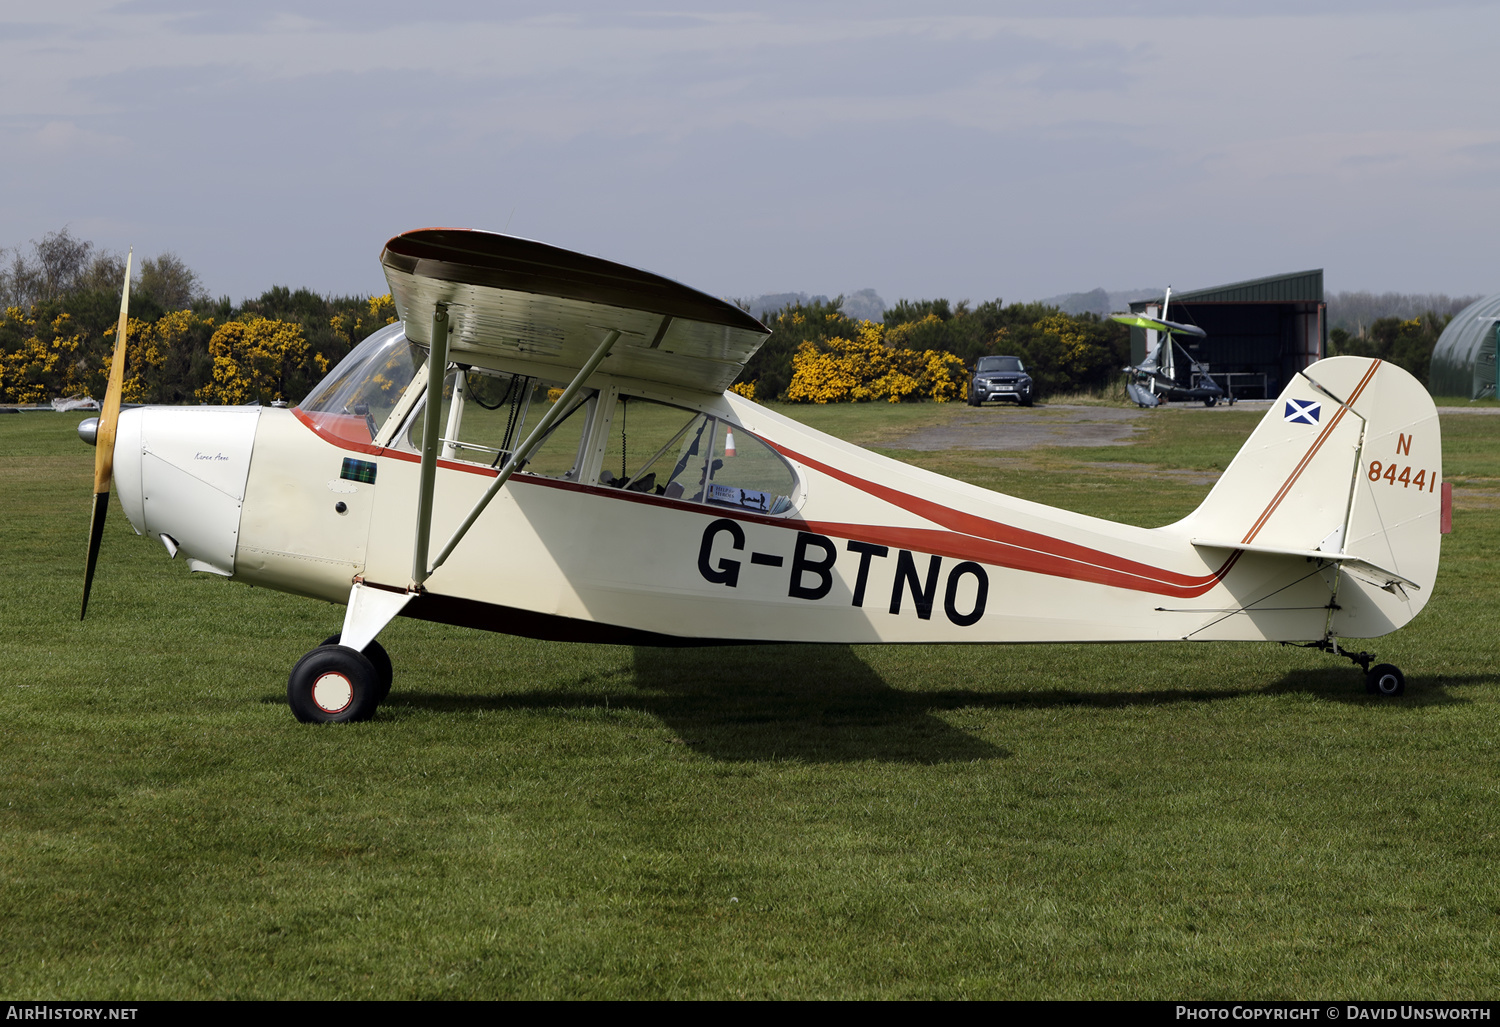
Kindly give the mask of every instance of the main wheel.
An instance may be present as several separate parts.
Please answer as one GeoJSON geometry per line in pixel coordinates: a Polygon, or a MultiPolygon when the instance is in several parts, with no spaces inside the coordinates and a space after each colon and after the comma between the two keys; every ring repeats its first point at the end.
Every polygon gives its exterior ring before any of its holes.
{"type": "Polygon", "coordinates": [[[1217,397],[1209,396],[1211,397],[1205,397],[1204,402],[1205,407],[1211,408],[1215,406],[1217,402],[1217,397]]]}
{"type": "Polygon", "coordinates": [[[370,660],[360,653],[339,645],[323,645],[305,654],[294,667],[288,680],[288,703],[295,717],[303,723],[338,723],[365,720],[373,716],[379,703],[377,673],[370,660]]]}
{"type": "Polygon", "coordinates": [[[1369,694],[1387,697],[1395,697],[1404,694],[1405,686],[1404,675],[1398,667],[1388,664],[1380,664],[1370,669],[1366,678],[1366,690],[1369,694]]]}
{"type": "MultiPolygon", "coordinates": [[[[376,673],[378,690],[377,702],[384,702],[389,695],[393,681],[393,664],[387,652],[376,640],[372,640],[361,652],[370,661],[376,673]]],[[[323,640],[321,646],[335,646],[340,644],[341,633],[337,633],[323,640]]]]}

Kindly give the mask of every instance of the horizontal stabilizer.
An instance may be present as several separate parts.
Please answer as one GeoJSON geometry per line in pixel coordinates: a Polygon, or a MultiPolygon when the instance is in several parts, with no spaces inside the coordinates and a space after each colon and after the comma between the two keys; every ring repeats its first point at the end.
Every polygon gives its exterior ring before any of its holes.
{"type": "Polygon", "coordinates": [[[1421,586],[1408,578],[1363,559],[1341,552],[1332,552],[1319,549],[1301,549],[1192,538],[1191,542],[1195,547],[1231,550],[1324,560],[1341,564],[1342,569],[1387,591],[1393,591],[1398,587],[1420,590],[1421,586]]]}

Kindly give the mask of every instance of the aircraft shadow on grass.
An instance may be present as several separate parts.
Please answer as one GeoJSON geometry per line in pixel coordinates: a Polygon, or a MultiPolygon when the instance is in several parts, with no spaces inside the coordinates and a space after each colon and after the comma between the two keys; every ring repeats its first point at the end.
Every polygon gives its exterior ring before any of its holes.
{"type": "MultiPolygon", "coordinates": [[[[1314,695],[1330,701],[1358,704],[1372,703],[1378,706],[1377,697],[1368,695],[1360,684],[1361,672],[1352,666],[1347,668],[1326,667],[1288,672],[1279,680],[1258,689],[1248,689],[1239,694],[1259,693],[1268,695],[1298,693],[1314,695]]],[[[1452,686],[1485,684],[1492,685],[1500,679],[1495,675],[1436,675],[1408,677],[1405,694],[1396,702],[1387,704],[1393,714],[1412,707],[1464,704],[1470,701],[1453,695],[1448,689],[1452,686]]]]}
{"type": "Polygon", "coordinates": [[[445,712],[536,709],[611,709],[643,711],[670,728],[682,744],[715,760],[747,762],[785,760],[824,763],[870,760],[918,765],[1008,758],[1011,752],[945,722],[932,712],[981,704],[989,697],[964,691],[909,693],[892,688],[845,645],[673,649],[635,648],[633,667],[618,676],[618,689],[602,692],[598,680],[582,679],[577,689],[507,692],[490,695],[459,695],[402,691],[399,681],[378,720],[400,717],[402,707],[445,712]]]}
{"type": "Polygon", "coordinates": [[[682,744],[713,759],[732,762],[791,760],[827,763],[869,760],[917,765],[1007,759],[1011,751],[944,720],[937,713],[958,710],[1046,709],[1072,707],[1107,709],[1222,701],[1250,696],[1300,693],[1340,702],[1373,705],[1396,713],[1408,707],[1466,702],[1450,694],[1448,686],[1495,682],[1492,676],[1450,676],[1409,682],[1405,699],[1394,705],[1366,695],[1354,668],[1299,669],[1258,687],[1085,692],[1063,689],[1037,691],[953,689],[908,691],[891,687],[846,645],[675,649],[635,648],[633,666],[618,677],[620,691],[601,692],[598,682],[581,680],[578,688],[464,695],[403,691],[399,682],[379,720],[400,720],[402,708],[446,712],[540,709],[609,709],[643,711],[669,727],[682,744]]]}

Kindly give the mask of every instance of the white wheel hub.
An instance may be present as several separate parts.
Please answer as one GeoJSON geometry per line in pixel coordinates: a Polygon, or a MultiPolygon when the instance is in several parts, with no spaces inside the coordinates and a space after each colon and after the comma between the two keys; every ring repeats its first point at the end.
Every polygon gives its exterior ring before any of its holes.
{"type": "Polygon", "coordinates": [[[324,713],[336,714],[346,709],[352,702],[354,695],[354,688],[349,678],[341,672],[331,671],[319,676],[314,683],[312,690],[313,701],[324,713]]]}

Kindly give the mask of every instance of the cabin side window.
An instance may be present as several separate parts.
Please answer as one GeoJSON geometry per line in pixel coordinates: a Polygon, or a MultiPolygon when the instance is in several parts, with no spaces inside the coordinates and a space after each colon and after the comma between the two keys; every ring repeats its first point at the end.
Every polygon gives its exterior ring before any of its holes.
{"type": "Polygon", "coordinates": [[[791,511],[796,488],[796,476],[787,462],[766,443],[751,433],[725,421],[718,421],[715,432],[706,501],[711,504],[775,514],[791,511]]]}
{"type": "MultiPolygon", "coordinates": [[[[504,466],[561,397],[562,385],[533,377],[477,368],[450,368],[443,382],[439,458],[497,468],[504,466]]],[[[520,470],[527,473],[576,480],[583,431],[596,400],[592,392],[576,396],[520,470]]],[[[397,439],[397,446],[420,453],[425,427],[425,407],[430,394],[414,407],[397,439]]]]}
{"type": "Polygon", "coordinates": [[[791,467],[771,448],[749,432],[717,418],[622,393],[615,406],[598,484],[676,500],[775,514],[791,511],[798,481],[791,467]]]}

